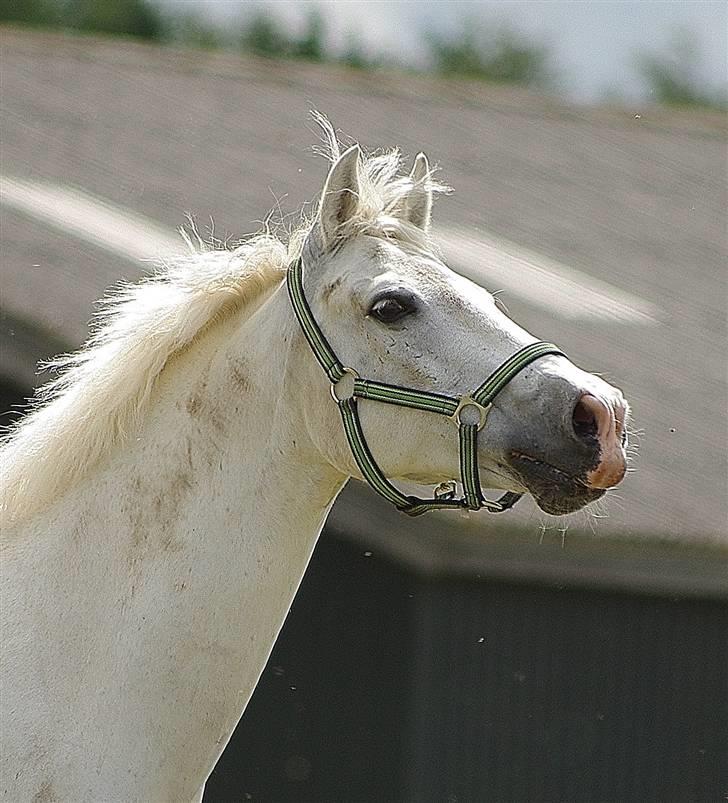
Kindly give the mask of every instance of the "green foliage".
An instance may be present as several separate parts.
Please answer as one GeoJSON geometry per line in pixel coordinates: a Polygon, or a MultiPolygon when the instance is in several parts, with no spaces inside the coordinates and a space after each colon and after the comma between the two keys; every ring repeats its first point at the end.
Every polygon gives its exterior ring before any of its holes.
{"type": "Polygon", "coordinates": [[[325,23],[321,13],[317,10],[313,10],[308,17],[306,28],[301,38],[292,42],[292,55],[296,58],[314,62],[322,62],[327,60],[325,45],[325,23]]]}
{"type": "Polygon", "coordinates": [[[165,18],[164,39],[188,47],[211,50],[222,48],[224,44],[223,35],[219,30],[207,24],[202,17],[194,13],[181,12],[165,18]]]}
{"type": "Polygon", "coordinates": [[[361,70],[374,68],[376,66],[374,62],[368,58],[358,38],[350,33],[347,37],[346,47],[341,57],[341,62],[353,69],[361,70]]]}
{"type": "MultiPolygon", "coordinates": [[[[192,47],[212,49],[237,45],[244,52],[271,59],[297,59],[320,63],[340,63],[359,70],[374,70],[386,63],[380,58],[370,58],[354,32],[348,34],[343,52],[335,53],[328,48],[325,16],[316,8],[309,13],[304,29],[299,35],[289,34],[271,9],[260,7],[250,16],[241,35],[211,26],[198,14],[185,10],[184,3],[177,3],[163,14],[153,4],[156,0],[0,0],[0,21],[37,27],[60,28],[175,42],[192,47]]],[[[546,43],[531,40],[503,25],[486,34],[480,22],[465,20],[458,35],[446,36],[432,32],[425,35],[432,69],[443,75],[549,89],[554,87],[556,79],[551,48],[546,43]]],[[[671,106],[697,106],[724,109],[728,106],[727,94],[706,87],[700,77],[700,53],[697,41],[686,29],[677,29],[663,50],[636,57],[636,66],[654,101],[671,106]]]]}
{"type": "Polygon", "coordinates": [[[465,26],[459,37],[445,37],[432,33],[427,37],[432,61],[436,71],[444,75],[469,77],[499,83],[508,83],[528,86],[547,87],[552,85],[554,78],[551,51],[545,44],[529,41],[511,29],[502,27],[490,36],[484,36],[477,26],[465,26]]]}
{"type": "Polygon", "coordinates": [[[144,0],[0,0],[0,21],[40,27],[56,27],[93,32],[133,36],[150,39],[158,39],[162,33],[163,23],[161,16],[154,7],[144,0]]]}
{"type": "Polygon", "coordinates": [[[57,25],[60,20],[60,7],[52,0],[0,0],[0,22],[18,23],[31,26],[42,26],[57,25]]]}
{"type": "Polygon", "coordinates": [[[270,58],[283,58],[289,56],[291,51],[291,41],[272,14],[265,11],[258,11],[253,16],[243,32],[241,39],[242,50],[255,55],[270,58]]]}
{"type": "Polygon", "coordinates": [[[318,10],[314,10],[309,14],[304,32],[300,37],[290,36],[279,23],[276,17],[268,11],[260,10],[254,14],[243,31],[241,38],[242,51],[266,58],[292,58],[315,62],[322,62],[331,60],[326,51],[326,30],[324,18],[318,10]]]}
{"type": "Polygon", "coordinates": [[[637,57],[637,67],[650,92],[651,97],[658,103],[674,106],[699,106],[711,108],[726,108],[726,97],[701,87],[702,82],[699,76],[700,59],[698,44],[690,33],[683,29],[677,29],[673,33],[666,52],[649,54],[637,57]]]}
{"type": "Polygon", "coordinates": [[[163,21],[158,11],[145,0],[67,0],[62,7],[62,23],[63,27],[89,32],[131,36],[147,39],[159,39],[163,31],[163,21]]]}

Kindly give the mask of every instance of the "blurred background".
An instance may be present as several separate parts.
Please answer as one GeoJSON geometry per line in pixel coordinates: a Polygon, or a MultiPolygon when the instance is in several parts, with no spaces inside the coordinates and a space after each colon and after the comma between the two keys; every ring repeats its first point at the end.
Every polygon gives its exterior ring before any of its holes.
{"type": "Polygon", "coordinates": [[[1,204],[0,400],[5,424],[22,414],[23,401],[42,380],[37,363],[83,343],[95,300],[119,280],[134,280],[150,269],[150,260],[182,247],[176,231],[190,215],[201,233],[225,244],[257,229],[270,211],[286,226],[319,193],[328,166],[312,152],[318,138],[308,114],[315,107],[367,149],[397,146],[410,158],[423,149],[456,191],[435,208],[435,234],[450,265],[499,295],[514,318],[539,337],[559,343],[576,363],[620,386],[634,407],[633,471],[601,510],[555,519],[525,500],[504,517],[431,515],[415,522],[394,513],[355,483],[338,500],[259,687],[206,791],[208,801],[608,801],[713,802],[728,797],[728,612],[727,167],[728,7],[722,2],[258,2],[108,0],[0,0],[2,97],[1,204]]]}

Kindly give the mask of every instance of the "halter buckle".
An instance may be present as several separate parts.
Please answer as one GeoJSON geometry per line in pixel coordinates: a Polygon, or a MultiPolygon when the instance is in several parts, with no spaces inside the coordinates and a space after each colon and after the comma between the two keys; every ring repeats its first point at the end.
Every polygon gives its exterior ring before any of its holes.
{"type": "Polygon", "coordinates": [[[337,405],[348,400],[354,396],[355,387],[354,382],[360,378],[358,373],[353,369],[349,367],[342,367],[343,376],[335,382],[331,382],[330,389],[331,397],[337,405]],[[337,395],[337,389],[342,382],[346,382],[350,387],[350,391],[344,395],[337,395]],[[351,376],[351,379],[346,378],[351,376]]]}
{"type": "Polygon", "coordinates": [[[470,396],[463,396],[460,401],[454,413],[449,418],[459,427],[465,424],[475,424],[476,420],[470,421],[463,420],[462,415],[463,411],[469,408],[474,408],[478,415],[477,424],[477,431],[482,430],[486,423],[488,415],[492,406],[490,403],[486,406],[481,405],[470,396]]]}

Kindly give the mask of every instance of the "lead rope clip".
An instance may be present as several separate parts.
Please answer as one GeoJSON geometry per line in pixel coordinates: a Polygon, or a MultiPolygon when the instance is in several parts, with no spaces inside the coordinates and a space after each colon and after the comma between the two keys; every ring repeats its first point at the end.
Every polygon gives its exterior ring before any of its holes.
{"type": "Polygon", "coordinates": [[[434,490],[434,497],[438,500],[450,500],[455,498],[457,489],[456,481],[452,480],[451,481],[441,482],[434,490]]]}

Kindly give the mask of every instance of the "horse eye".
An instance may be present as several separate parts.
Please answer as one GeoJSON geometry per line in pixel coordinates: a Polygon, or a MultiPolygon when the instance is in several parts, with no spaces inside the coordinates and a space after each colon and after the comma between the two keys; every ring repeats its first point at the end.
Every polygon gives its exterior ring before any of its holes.
{"type": "Polygon", "coordinates": [[[395,296],[388,296],[374,302],[368,314],[385,324],[394,323],[414,311],[414,306],[409,300],[395,296]]]}

